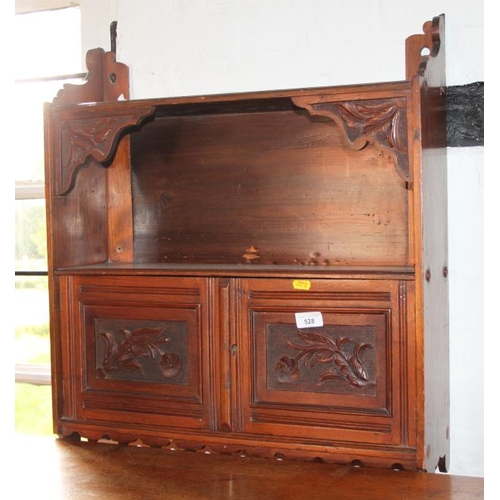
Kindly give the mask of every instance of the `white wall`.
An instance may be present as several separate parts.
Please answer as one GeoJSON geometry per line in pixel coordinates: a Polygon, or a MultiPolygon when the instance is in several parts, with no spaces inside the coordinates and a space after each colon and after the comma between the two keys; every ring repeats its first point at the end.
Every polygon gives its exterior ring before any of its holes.
{"type": "MultiPolygon", "coordinates": [[[[84,51],[97,46],[109,50],[109,23],[118,20],[118,43],[117,58],[131,67],[131,98],[142,98],[262,90],[402,80],[405,74],[404,41],[407,36],[422,32],[422,24],[436,15],[446,13],[447,85],[459,85],[483,80],[483,2],[466,0],[422,0],[410,3],[399,0],[360,0],[356,2],[320,0],[125,0],[81,0],[84,51]]],[[[451,376],[451,474],[483,476],[483,157],[484,147],[449,149],[450,334],[451,376]]]]}

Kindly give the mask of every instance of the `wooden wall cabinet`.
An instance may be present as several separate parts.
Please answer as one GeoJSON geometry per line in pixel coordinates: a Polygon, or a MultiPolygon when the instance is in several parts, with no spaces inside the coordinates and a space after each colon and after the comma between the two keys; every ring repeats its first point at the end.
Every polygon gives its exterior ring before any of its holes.
{"type": "Polygon", "coordinates": [[[99,48],[88,53],[89,76],[85,85],[65,87],[45,109],[47,204],[51,314],[54,431],[64,438],[75,436],[206,452],[302,459],[422,470],[447,469],[449,442],[445,99],[444,67],[444,15],[424,24],[423,33],[406,39],[407,77],[401,82],[250,93],[138,100],[129,100],[127,67],[99,48]]]}

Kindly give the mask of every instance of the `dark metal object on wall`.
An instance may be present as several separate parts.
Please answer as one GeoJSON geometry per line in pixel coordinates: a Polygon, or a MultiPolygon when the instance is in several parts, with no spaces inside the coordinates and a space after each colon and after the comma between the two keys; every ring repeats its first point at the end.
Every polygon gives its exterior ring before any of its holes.
{"type": "Polygon", "coordinates": [[[463,147],[484,146],[484,82],[475,82],[464,85],[447,87],[447,139],[448,147],[463,147]]]}

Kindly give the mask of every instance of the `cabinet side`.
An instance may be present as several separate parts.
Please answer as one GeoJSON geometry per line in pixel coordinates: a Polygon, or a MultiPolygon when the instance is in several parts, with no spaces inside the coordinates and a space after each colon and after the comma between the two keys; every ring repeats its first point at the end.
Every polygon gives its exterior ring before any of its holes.
{"type": "Polygon", "coordinates": [[[443,472],[449,469],[449,407],[450,403],[449,388],[449,321],[447,207],[447,175],[445,69],[445,16],[441,15],[424,24],[424,34],[411,36],[407,41],[407,76],[412,82],[415,111],[415,127],[413,156],[415,172],[415,228],[417,337],[422,361],[421,404],[424,409],[424,419],[421,423],[421,444],[422,462],[424,470],[433,471],[437,468],[443,472]],[[410,48],[413,54],[408,58],[410,48]]]}

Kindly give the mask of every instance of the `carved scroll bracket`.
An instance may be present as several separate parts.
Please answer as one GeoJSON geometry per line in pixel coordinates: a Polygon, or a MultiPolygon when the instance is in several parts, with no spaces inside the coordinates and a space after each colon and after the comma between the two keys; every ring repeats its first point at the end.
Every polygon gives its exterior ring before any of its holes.
{"type": "Polygon", "coordinates": [[[293,101],[295,105],[307,110],[311,115],[321,115],[333,120],[340,128],[348,145],[356,150],[360,150],[370,143],[387,154],[393,159],[395,167],[399,175],[407,182],[411,182],[408,153],[406,105],[404,98],[380,99],[334,102],[327,102],[321,98],[306,96],[308,97],[294,97],[293,101]]]}
{"type": "Polygon", "coordinates": [[[91,115],[69,120],[61,120],[60,125],[61,151],[61,159],[60,168],[56,169],[56,176],[54,183],[56,195],[63,195],[70,191],[75,181],[77,171],[91,158],[101,163],[105,163],[111,159],[116,150],[120,135],[126,130],[141,123],[145,119],[154,113],[154,106],[137,106],[124,108],[118,113],[110,113],[108,107],[97,114],[95,109],[89,108],[91,115]]]}

